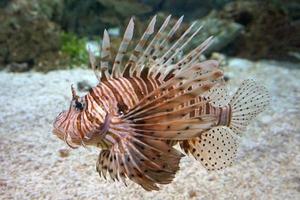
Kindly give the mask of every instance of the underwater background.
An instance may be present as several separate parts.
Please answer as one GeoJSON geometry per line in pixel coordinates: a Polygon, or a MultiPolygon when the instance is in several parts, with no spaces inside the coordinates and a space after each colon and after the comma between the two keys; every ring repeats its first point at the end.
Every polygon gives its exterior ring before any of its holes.
{"type": "Polygon", "coordinates": [[[0,0],[0,162],[0,199],[300,199],[300,0],[123,0],[0,0]],[[98,49],[104,29],[107,29],[111,37],[113,51],[116,52],[126,26],[131,17],[135,16],[135,26],[134,41],[138,41],[152,16],[157,15],[159,26],[170,13],[174,22],[184,14],[183,31],[195,20],[203,25],[203,29],[191,42],[188,48],[194,48],[211,35],[215,37],[214,42],[201,59],[217,59],[224,71],[229,90],[233,92],[244,79],[252,78],[268,88],[272,99],[270,107],[249,125],[241,140],[236,162],[233,166],[221,171],[207,172],[193,157],[185,157],[181,160],[180,169],[172,183],[164,186],[157,192],[146,192],[132,182],[126,188],[122,183],[101,179],[95,169],[98,152],[97,148],[88,150],[81,148],[73,151],[52,134],[52,124],[55,117],[60,111],[68,106],[71,98],[70,85],[74,84],[82,95],[98,83],[89,65],[87,48],[98,49]]]}

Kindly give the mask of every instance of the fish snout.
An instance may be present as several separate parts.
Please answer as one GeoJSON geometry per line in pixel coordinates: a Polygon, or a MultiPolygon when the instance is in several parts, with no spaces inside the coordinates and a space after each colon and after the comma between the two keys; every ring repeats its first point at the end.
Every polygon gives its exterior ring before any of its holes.
{"type": "Polygon", "coordinates": [[[59,138],[63,140],[64,138],[65,133],[64,132],[61,127],[66,114],[65,111],[63,111],[59,113],[55,119],[53,123],[53,127],[52,132],[53,134],[58,136],[59,138]]]}

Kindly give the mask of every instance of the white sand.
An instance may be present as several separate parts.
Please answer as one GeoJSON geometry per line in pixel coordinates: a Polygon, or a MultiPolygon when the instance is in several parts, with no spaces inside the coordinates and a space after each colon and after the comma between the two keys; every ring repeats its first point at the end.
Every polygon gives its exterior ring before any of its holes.
{"type": "Polygon", "coordinates": [[[33,73],[16,74],[0,72],[0,192],[0,199],[144,199],[277,199],[300,199],[300,113],[299,109],[300,99],[300,67],[296,70],[279,67],[282,63],[259,62],[255,64],[247,62],[245,67],[238,67],[243,60],[233,60],[230,64],[238,66],[225,68],[231,79],[229,84],[234,88],[244,79],[252,77],[268,87],[273,98],[271,107],[250,125],[241,141],[237,162],[234,166],[222,171],[207,173],[194,158],[186,157],[182,159],[181,169],[172,183],[163,187],[159,192],[146,192],[131,182],[127,188],[120,183],[100,179],[95,169],[98,150],[94,149],[89,151],[82,148],[78,150],[71,150],[68,157],[60,157],[59,150],[68,147],[51,134],[52,122],[57,113],[68,106],[70,94],[70,84],[83,80],[96,82],[92,72],[85,70],[54,71],[47,74],[33,73]]]}

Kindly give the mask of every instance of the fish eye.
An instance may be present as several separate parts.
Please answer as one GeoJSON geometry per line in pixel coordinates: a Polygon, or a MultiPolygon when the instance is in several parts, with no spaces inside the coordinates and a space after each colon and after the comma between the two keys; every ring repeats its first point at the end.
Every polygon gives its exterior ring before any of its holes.
{"type": "Polygon", "coordinates": [[[84,104],[78,101],[75,101],[75,108],[78,110],[82,111],[84,107],[84,104]]]}

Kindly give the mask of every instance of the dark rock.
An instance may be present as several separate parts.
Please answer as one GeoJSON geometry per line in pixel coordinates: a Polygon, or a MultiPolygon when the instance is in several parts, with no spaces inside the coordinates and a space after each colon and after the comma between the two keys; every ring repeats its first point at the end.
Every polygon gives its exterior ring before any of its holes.
{"type": "Polygon", "coordinates": [[[192,40],[190,44],[190,48],[194,48],[200,44],[206,39],[211,36],[213,36],[214,40],[210,47],[205,51],[206,54],[210,54],[211,52],[223,50],[222,49],[231,43],[240,35],[243,30],[243,26],[230,20],[226,20],[215,17],[213,13],[206,17],[196,21],[200,24],[203,25],[203,30],[192,40]]]}
{"type": "Polygon", "coordinates": [[[56,22],[61,25],[62,29],[69,32],[73,32],[78,34],[82,36],[83,35],[97,35],[101,33],[107,23],[103,23],[100,16],[104,14],[104,7],[101,3],[96,0],[88,0],[90,1],[82,0],[66,0],[64,2],[63,9],[61,17],[56,19],[56,22]]]}
{"type": "Polygon", "coordinates": [[[243,34],[239,37],[235,43],[228,48],[226,52],[233,56],[245,57],[252,59],[270,58],[273,59],[291,59],[290,52],[300,52],[300,20],[293,20],[289,13],[284,6],[286,1],[288,5],[288,1],[279,0],[276,4],[266,0],[264,1],[238,1],[230,3],[224,7],[224,8],[218,15],[223,18],[234,21],[237,23],[244,25],[245,29],[243,34]]]}
{"type": "Polygon", "coordinates": [[[77,86],[78,90],[82,92],[86,92],[90,90],[92,87],[90,83],[88,81],[84,80],[79,82],[78,81],[77,86]]]}
{"type": "Polygon", "coordinates": [[[148,5],[152,7],[152,15],[156,14],[158,12],[163,12],[169,14],[171,14],[178,17],[182,15],[184,15],[187,20],[190,21],[201,18],[205,16],[215,9],[217,10],[222,8],[224,5],[233,0],[211,0],[207,1],[191,0],[178,0],[174,1],[162,0],[144,0],[143,2],[148,5]]]}
{"type": "Polygon", "coordinates": [[[215,60],[219,62],[219,67],[223,67],[227,65],[228,65],[228,58],[223,54],[221,54],[217,52],[213,52],[210,57],[209,59],[215,60]]]}
{"type": "Polygon", "coordinates": [[[0,7],[4,7],[8,5],[10,0],[0,0],[0,7]]]}
{"type": "Polygon", "coordinates": [[[12,63],[7,66],[8,70],[8,71],[13,72],[24,72],[29,70],[30,68],[29,64],[27,63],[12,63]]]}
{"type": "Polygon", "coordinates": [[[35,61],[34,70],[42,72],[46,72],[57,69],[64,69],[69,67],[70,63],[70,57],[67,55],[63,53],[59,52],[43,52],[35,61]]]}
{"type": "Polygon", "coordinates": [[[0,9],[0,64],[2,65],[12,63],[22,63],[21,65],[17,64],[14,64],[9,67],[12,71],[19,71],[21,66],[26,66],[22,64],[27,62],[27,67],[22,68],[22,70],[28,69],[37,64],[38,58],[46,53],[50,53],[57,54],[60,49],[61,44],[60,41],[60,29],[56,24],[52,22],[44,15],[36,14],[34,5],[16,0],[18,1],[13,1],[4,8],[0,9]],[[16,69],[12,68],[16,67],[16,69]]]}
{"type": "Polygon", "coordinates": [[[300,1],[298,0],[280,0],[281,6],[283,6],[285,9],[287,13],[293,21],[294,20],[299,20],[300,18],[300,1]]]}
{"type": "Polygon", "coordinates": [[[104,7],[113,11],[117,14],[122,17],[129,17],[133,15],[139,15],[147,13],[151,11],[152,10],[151,7],[143,3],[142,3],[138,0],[125,0],[127,1],[121,0],[96,0],[101,3],[104,7]]]}
{"type": "Polygon", "coordinates": [[[59,156],[62,157],[68,157],[70,153],[70,150],[65,148],[63,148],[59,149],[58,153],[59,151],[59,156]]]}
{"type": "Polygon", "coordinates": [[[110,27],[123,27],[128,21],[131,16],[141,15],[149,12],[152,10],[150,6],[144,4],[137,0],[129,0],[125,1],[121,0],[88,0],[90,1],[82,0],[65,0],[61,18],[57,18],[57,23],[59,23],[65,31],[71,31],[76,33],[82,36],[93,36],[98,35],[103,32],[104,28],[110,27]]]}
{"type": "Polygon", "coordinates": [[[227,82],[230,80],[230,77],[226,75],[224,77],[224,81],[227,82]]]}
{"type": "Polygon", "coordinates": [[[208,1],[190,0],[189,1],[183,0],[174,1],[160,0],[88,0],[90,1],[82,0],[65,0],[61,13],[61,16],[56,18],[55,21],[62,26],[65,31],[71,31],[83,36],[93,36],[98,35],[103,32],[104,28],[111,27],[124,27],[130,17],[135,16],[143,21],[149,19],[149,17],[159,13],[163,13],[166,15],[172,14],[176,18],[184,14],[188,22],[205,16],[213,9],[219,9],[232,0],[212,0],[208,1]]]}

